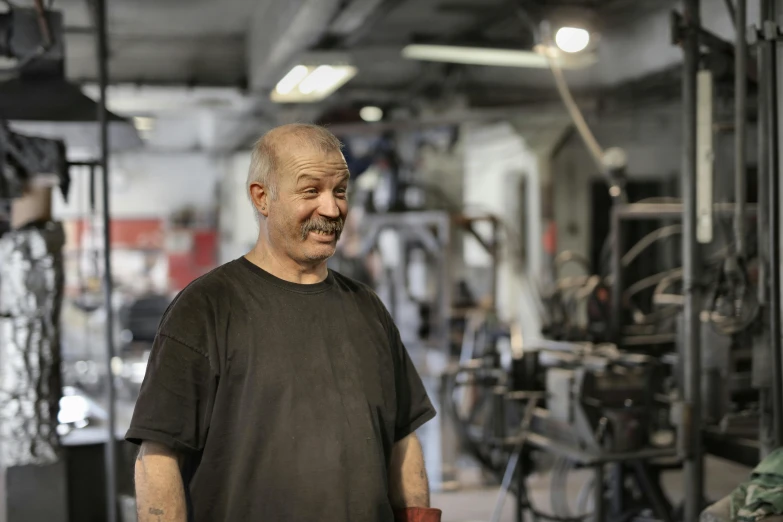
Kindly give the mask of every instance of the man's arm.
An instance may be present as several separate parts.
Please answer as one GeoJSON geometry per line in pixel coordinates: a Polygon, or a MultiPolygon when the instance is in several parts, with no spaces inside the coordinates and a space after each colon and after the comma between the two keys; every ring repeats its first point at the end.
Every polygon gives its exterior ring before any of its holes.
{"type": "Polygon", "coordinates": [[[138,522],[186,522],[187,518],[184,488],[180,470],[178,454],[173,450],[161,444],[143,441],[135,466],[135,478],[138,522]]]}
{"type": "Polygon", "coordinates": [[[441,510],[430,508],[429,484],[424,463],[422,448],[416,434],[412,433],[395,444],[392,449],[389,472],[389,499],[395,514],[395,522],[439,522],[441,518],[441,510]]]}
{"type": "Polygon", "coordinates": [[[400,509],[410,507],[421,507],[426,508],[430,505],[428,480],[426,472],[421,444],[415,434],[411,434],[393,445],[389,473],[389,496],[393,509],[400,509]]]}

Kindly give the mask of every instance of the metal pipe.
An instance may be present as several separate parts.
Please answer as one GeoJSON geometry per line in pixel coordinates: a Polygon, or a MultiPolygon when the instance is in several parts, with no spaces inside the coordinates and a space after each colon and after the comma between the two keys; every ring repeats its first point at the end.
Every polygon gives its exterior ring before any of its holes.
{"type": "MultiPolygon", "coordinates": [[[[771,4],[770,0],[761,0],[759,25],[761,36],[757,47],[758,69],[759,73],[757,122],[758,128],[758,157],[757,192],[758,210],[757,214],[758,276],[757,294],[760,307],[764,310],[763,325],[765,332],[762,342],[769,342],[770,337],[769,282],[769,211],[770,173],[769,99],[770,85],[774,83],[774,76],[770,74],[770,42],[763,37],[763,30],[765,23],[769,18],[771,4]]],[[[778,413],[772,390],[777,388],[773,370],[773,377],[769,388],[760,389],[759,394],[761,458],[767,456],[778,444],[774,426],[778,413]]]]}
{"type": "Polygon", "coordinates": [[[748,54],[746,33],[747,17],[747,9],[746,0],[737,0],[736,18],[735,69],[735,205],[734,227],[737,255],[741,258],[745,258],[746,250],[746,238],[745,234],[746,224],[745,205],[747,200],[746,191],[746,148],[747,126],[747,58],[748,54]]]}
{"type": "Polygon", "coordinates": [[[622,300],[624,291],[622,258],[624,246],[622,239],[622,221],[620,212],[621,208],[617,205],[613,205],[611,213],[611,231],[614,247],[611,251],[612,295],[611,296],[612,320],[612,341],[622,348],[622,329],[624,321],[623,306],[622,300]]]}
{"type": "Polygon", "coordinates": [[[110,223],[108,114],[106,106],[106,91],[108,83],[108,52],[106,6],[105,0],[94,0],[96,31],[99,84],[98,122],[100,127],[100,161],[102,176],[102,210],[103,232],[104,292],[106,347],[107,395],[107,428],[105,450],[105,476],[107,522],[116,522],[118,513],[117,490],[117,467],[115,446],[116,408],[116,394],[113,376],[112,364],[114,357],[114,313],[112,301],[111,238],[110,223]]]}
{"type": "Polygon", "coordinates": [[[498,293],[499,269],[501,252],[500,247],[500,236],[499,223],[497,218],[493,217],[491,219],[492,233],[491,258],[492,256],[491,293],[491,305],[493,312],[497,312],[498,300],[498,293]]]}
{"type": "Polygon", "coordinates": [[[595,522],[606,522],[606,507],[604,495],[604,469],[603,464],[597,464],[594,469],[594,518],[595,522]]]}
{"type": "MultiPolygon", "coordinates": [[[[772,380],[773,434],[774,447],[779,447],[783,442],[783,355],[781,351],[781,295],[780,286],[781,282],[780,229],[780,215],[779,206],[780,190],[779,137],[778,122],[781,116],[778,100],[778,89],[781,84],[780,77],[781,69],[778,63],[779,56],[777,42],[770,39],[767,56],[768,62],[766,71],[769,75],[767,86],[768,117],[767,123],[769,162],[769,188],[767,196],[769,200],[769,274],[770,290],[768,303],[770,332],[770,346],[773,364],[772,380]]],[[[777,17],[783,10],[783,2],[778,0],[775,5],[767,5],[768,20],[775,24],[777,17]]]]}
{"type": "Polygon", "coordinates": [[[685,442],[685,520],[692,521],[698,520],[703,501],[704,482],[701,431],[701,353],[700,324],[701,294],[698,284],[699,276],[699,247],[697,241],[697,189],[696,185],[697,153],[696,145],[697,127],[696,98],[699,55],[700,0],[685,0],[683,16],[684,23],[683,102],[683,173],[682,177],[683,215],[683,280],[685,299],[683,328],[684,340],[684,411],[680,428],[687,438],[685,442]]]}
{"type": "Polygon", "coordinates": [[[734,26],[737,27],[737,19],[736,14],[732,0],[725,0],[725,4],[730,18],[734,26]]]}
{"type": "MultiPolygon", "coordinates": [[[[758,63],[757,68],[759,72],[757,124],[758,128],[757,191],[757,239],[759,263],[758,290],[758,298],[760,306],[766,306],[768,290],[768,263],[769,249],[767,244],[769,231],[768,205],[769,181],[769,114],[767,109],[769,102],[769,82],[773,77],[768,73],[770,46],[768,41],[762,40],[758,43],[757,54],[758,63]]],[[[761,0],[760,19],[759,27],[763,28],[769,10],[770,0],[761,0]]]]}
{"type": "Polygon", "coordinates": [[[42,0],[35,0],[34,5],[36,10],[39,27],[44,44],[43,49],[49,49],[52,44],[52,40],[51,33],[45,7],[44,6],[42,0]]]}
{"type": "Polygon", "coordinates": [[[94,215],[96,207],[96,170],[95,165],[90,165],[89,170],[89,207],[91,215],[94,215]]]}

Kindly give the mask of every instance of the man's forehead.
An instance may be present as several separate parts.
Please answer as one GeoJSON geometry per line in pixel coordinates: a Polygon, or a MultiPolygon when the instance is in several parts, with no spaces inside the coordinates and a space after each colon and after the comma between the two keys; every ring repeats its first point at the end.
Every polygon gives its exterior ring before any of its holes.
{"type": "Polygon", "coordinates": [[[314,145],[298,143],[294,143],[278,150],[278,155],[282,164],[293,167],[302,164],[307,164],[318,163],[331,166],[346,166],[345,158],[340,150],[335,150],[327,151],[314,145]]]}

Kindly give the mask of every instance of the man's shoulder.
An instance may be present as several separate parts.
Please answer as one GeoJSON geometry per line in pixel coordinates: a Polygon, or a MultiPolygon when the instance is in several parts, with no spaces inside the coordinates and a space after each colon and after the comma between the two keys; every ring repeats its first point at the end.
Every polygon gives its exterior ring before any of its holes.
{"type": "Polygon", "coordinates": [[[355,280],[336,271],[332,270],[337,285],[343,293],[350,294],[352,299],[372,307],[372,310],[378,314],[385,321],[388,314],[387,310],[381,299],[372,287],[360,281],[355,280]]]}
{"type": "Polygon", "coordinates": [[[229,287],[236,269],[236,261],[231,261],[216,268],[197,278],[190,283],[176,295],[164,316],[163,325],[172,321],[176,322],[179,316],[200,317],[214,313],[219,307],[219,302],[224,294],[230,291],[229,287]]]}
{"type": "Polygon", "coordinates": [[[342,291],[354,294],[358,297],[363,298],[367,298],[373,300],[379,300],[378,296],[370,286],[362,282],[344,275],[337,271],[330,269],[337,285],[342,291]]]}

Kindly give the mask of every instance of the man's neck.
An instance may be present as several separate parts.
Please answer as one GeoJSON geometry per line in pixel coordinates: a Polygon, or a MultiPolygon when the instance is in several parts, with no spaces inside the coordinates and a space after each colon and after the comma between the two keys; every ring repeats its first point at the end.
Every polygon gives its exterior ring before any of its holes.
{"type": "Polygon", "coordinates": [[[267,242],[259,241],[251,251],[245,256],[248,260],[274,276],[285,281],[300,284],[315,284],[324,281],[328,275],[326,260],[310,264],[300,264],[284,255],[277,253],[267,242]]]}

